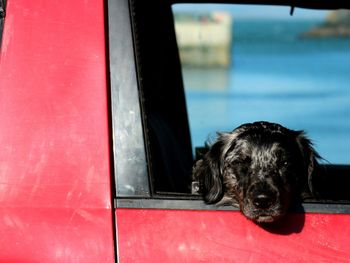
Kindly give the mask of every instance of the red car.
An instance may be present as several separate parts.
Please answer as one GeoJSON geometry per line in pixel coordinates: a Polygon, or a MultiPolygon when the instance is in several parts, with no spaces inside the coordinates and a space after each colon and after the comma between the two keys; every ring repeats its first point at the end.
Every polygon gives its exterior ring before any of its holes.
{"type": "MultiPolygon", "coordinates": [[[[187,1],[97,0],[54,1],[40,0],[1,0],[1,26],[2,31],[0,64],[0,262],[234,262],[350,262],[350,204],[349,179],[350,165],[325,165],[328,172],[318,184],[323,196],[323,200],[314,200],[292,209],[283,223],[268,230],[248,220],[234,208],[221,208],[204,204],[199,196],[192,195],[188,186],[191,182],[192,149],[178,49],[175,35],[172,5],[187,1]]],[[[291,1],[297,7],[320,8],[348,8],[346,1],[317,0],[291,1]]],[[[243,1],[225,1],[225,3],[290,5],[290,1],[243,1]]]]}

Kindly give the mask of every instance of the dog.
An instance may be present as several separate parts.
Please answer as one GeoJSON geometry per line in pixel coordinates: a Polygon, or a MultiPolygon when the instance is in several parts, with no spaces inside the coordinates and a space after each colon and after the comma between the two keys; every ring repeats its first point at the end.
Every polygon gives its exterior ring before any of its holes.
{"type": "Polygon", "coordinates": [[[230,205],[238,206],[243,214],[249,219],[257,223],[270,223],[280,220],[287,212],[291,201],[298,196],[313,196],[312,181],[320,156],[314,149],[311,141],[307,137],[304,131],[291,130],[275,123],[261,121],[242,125],[228,133],[218,133],[218,138],[209,148],[208,152],[199,160],[195,164],[193,168],[193,179],[199,182],[199,190],[207,204],[230,205]]]}

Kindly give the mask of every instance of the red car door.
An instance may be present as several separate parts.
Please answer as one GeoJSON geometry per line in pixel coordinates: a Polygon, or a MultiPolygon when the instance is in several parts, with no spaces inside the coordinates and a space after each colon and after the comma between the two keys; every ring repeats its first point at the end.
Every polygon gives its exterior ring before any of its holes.
{"type": "Polygon", "coordinates": [[[0,58],[0,145],[0,262],[115,262],[114,247],[113,212],[111,203],[110,156],[108,118],[108,94],[106,75],[105,22],[104,1],[53,1],[9,0],[7,4],[0,58]]]}
{"type": "MultiPolygon", "coordinates": [[[[318,201],[311,203],[305,203],[292,209],[283,222],[267,227],[260,226],[246,219],[240,212],[233,208],[220,208],[204,204],[199,196],[191,195],[189,190],[181,183],[190,181],[192,161],[192,153],[179,59],[174,30],[174,23],[171,11],[171,1],[119,1],[109,0],[109,36],[112,110],[112,119],[114,139],[114,165],[116,190],[115,209],[118,256],[119,262],[298,262],[350,262],[350,244],[349,205],[345,203],[318,201]],[[124,47],[133,47],[132,51],[119,47],[122,35],[124,47]],[[126,72],[122,79],[117,77],[120,71],[126,72]]],[[[347,190],[339,184],[334,186],[334,181],[343,179],[343,184],[348,182],[348,166],[327,166],[333,177],[322,183],[328,185],[335,195],[347,196],[347,190]]],[[[322,1],[322,7],[332,7],[330,1],[322,1]]],[[[305,1],[304,6],[313,7],[311,2],[305,1]]],[[[277,3],[290,5],[286,0],[277,3]]]]}

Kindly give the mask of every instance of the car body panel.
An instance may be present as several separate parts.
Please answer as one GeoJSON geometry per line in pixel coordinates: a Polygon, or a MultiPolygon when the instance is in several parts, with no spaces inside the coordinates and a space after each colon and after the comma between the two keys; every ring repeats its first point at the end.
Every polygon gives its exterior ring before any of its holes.
{"type": "Polygon", "coordinates": [[[104,1],[75,1],[17,0],[8,2],[1,52],[0,91],[0,146],[0,262],[114,262],[114,234],[111,198],[110,160],[108,117],[108,96],[106,72],[106,60],[104,14],[104,1]]]}
{"type": "Polygon", "coordinates": [[[183,262],[286,262],[350,262],[350,245],[349,238],[350,234],[349,215],[334,214],[300,213],[293,213],[288,215],[284,222],[273,227],[261,227],[250,221],[237,211],[162,210],[148,209],[121,209],[116,210],[118,221],[119,263],[136,262],[166,262],[170,263],[183,262]]]}

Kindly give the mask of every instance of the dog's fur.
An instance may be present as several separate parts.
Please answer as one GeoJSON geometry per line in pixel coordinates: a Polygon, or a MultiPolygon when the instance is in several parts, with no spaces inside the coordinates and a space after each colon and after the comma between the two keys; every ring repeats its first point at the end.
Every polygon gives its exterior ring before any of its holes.
{"type": "Polygon", "coordinates": [[[277,124],[266,122],[256,122],[242,125],[229,133],[219,133],[217,138],[203,158],[196,162],[193,171],[194,180],[198,180],[201,192],[207,204],[227,204],[238,205],[241,210],[246,217],[258,223],[264,223],[276,221],[285,215],[292,199],[301,194],[312,194],[312,179],[319,156],[313,148],[312,144],[303,131],[294,131],[277,124]]]}

